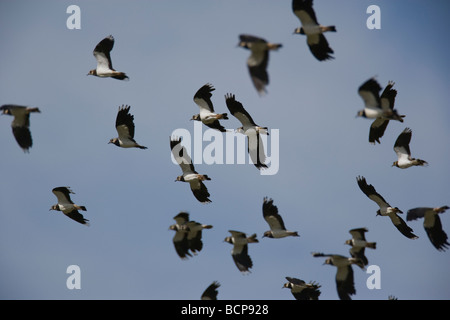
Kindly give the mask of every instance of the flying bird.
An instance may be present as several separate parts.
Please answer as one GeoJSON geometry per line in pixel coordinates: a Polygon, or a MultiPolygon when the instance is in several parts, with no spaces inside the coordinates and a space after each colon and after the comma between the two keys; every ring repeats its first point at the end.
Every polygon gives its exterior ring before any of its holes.
{"type": "Polygon", "coordinates": [[[310,50],[313,55],[317,60],[322,61],[333,59],[335,58],[331,55],[334,53],[333,49],[329,46],[328,42],[324,35],[325,32],[336,32],[336,26],[323,26],[318,23],[315,12],[313,8],[313,0],[292,0],[292,8],[293,12],[301,22],[301,27],[299,27],[294,30],[294,34],[299,34],[306,35],[306,40],[310,50]]]}
{"type": "Polygon", "coordinates": [[[88,220],[84,218],[82,214],[77,210],[87,211],[86,207],[75,204],[71,199],[70,195],[75,193],[68,187],[57,187],[51,190],[55,195],[57,197],[58,203],[52,206],[50,210],[62,211],[66,216],[84,225],[89,226],[88,220]]]}
{"type": "Polygon", "coordinates": [[[114,44],[114,36],[110,35],[99,42],[94,49],[93,54],[97,61],[97,68],[89,71],[88,75],[93,75],[99,77],[111,77],[120,80],[128,80],[129,78],[124,72],[120,72],[113,69],[112,64],[110,53],[113,48],[114,44]]]}
{"type": "Polygon", "coordinates": [[[248,144],[248,152],[252,161],[256,168],[260,170],[268,167],[265,163],[266,157],[264,151],[264,145],[262,139],[260,135],[262,134],[269,135],[267,127],[262,127],[256,124],[248,112],[246,111],[241,103],[235,99],[234,93],[225,95],[226,104],[228,108],[232,115],[238,119],[241,123],[242,127],[237,128],[237,132],[243,133],[247,136],[248,144]]]}
{"type": "Polygon", "coordinates": [[[29,152],[29,148],[31,148],[33,143],[31,133],[29,128],[30,126],[30,113],[35,112],[41,113],[40,112],[39,108],[22,106],[9,104],[10,105],[4,105],[0,107],[2,114],[10,115],[14,117],[11,125],[13,134],[17,142],[24,152],[29,152]]]}
{"type": "Polygon", "coordinates": [[[266,87],[269,83],[269,77],[267,71],[268,64],[269,60],[269,51],[275,51],[282,47],[282,44],[276,43],[271,43],[262,38],[251,35],[245,34],[241,34],[239,37],[240,41],[237,46],[251,50],[251,54],[247,60],[247,65],[250,76],[254,86],[259,94],[259,95],[263,95],[267,93],[266,87]]]}
{"type": "Polygon", "coordinates": [[[328,264],[337,267],[336,278],[336,284],[338,295],[341,300],[351,300],[350,296],[356,294],[356,290],[354,286],[354,275],[353,271],[352,264],[358,265],[361,269],[364,269],[364,265],[360,259],[354,258],[349,258],[338,254],[334,254],[312,253],[313,257],[329,257],[325,260],[324,264],[328,264]]]}
{"type": "Polygon", "coordinates": [[[181,145],[181,138],[174,138],[176,137],[170,139],[170,146],[173,156],[176,161],[180,166],[182,171],[182,175],[178,176],[175,181],[180,181],[189,183],[192,192],[195,197],[199,202],[204,203],[209,203],[212,201],[209,199],[210,195],[203,181],[210,180],[212,179],[207,176],[209,175],[201,174],[197,173],[185,147],[181,145]]]}
{"type": "Polygon", "coordinates": [[[262,209],[264,218],[268,224],[271,229],[263,233],[263,237],[274,238],[281,238],[291,236],[299,237],[298,232],[296,231],[290,231],[286,230],[283,220],[281,216],[278,212],[278,208],[273,204],[273,200],[266,197],[263,200],[263,205],[262,209]]]}
{"type": "Polygon", "coordinates": [[[399,115],[396,109],[394,109],[395,99],[397,94],[397,90],[393,89],[394,83],[395,82],[389,81],[380,97],[379,93],[382,89],[378,82],[373,77],[365,82],[359,87],[358,92],[360,96],[364,101],[365,107],[357,113],[357,117],[361,117],[369,119],[374,119],[370,127],[369,134],[369,142],[373,144],[377,142],[380,143],[380,139],[384,134],[390,120],[395,120],[403,123],[405,115],[399,115]]]}
{"type": "Polygon", "coordinates": [[[368,260],[365,254],[365,248],[376,249],[376,242],[368,242],[365,237],[365,233],[368,232],[368,228],[356,228],[351,230],[348,232],[352,235],[352,239],[346,240],[344,243],[351,246],[350,253],[353,258],[359,258],[363,262],[364,266],[368,264],[368,260]]]}
{"type": "Polygon", "coordinates": [[[405,236],[410,239],[417,239],[418,237],[412,233],[413,231],[400,216],[397,215],[397,213],[403,213],[400,209],[396,207],[392,207],[375,189],[372,185],[368,185],[364,177],[357,177],[357,181],[358,185],[363,193],[370,199],[376,203],[380,207],[377,211],[377,215],[385,216],[389,216],[389,217],[396,228],[405,236]]]}
{"type": "Polygon", "coordinates": [[[212,93],[210,93],[216,89],[210,84],[204,84],[195,94],[193,99],[200,109],[200,113],[193,116],[191,120],[201,121],[202,123],[211,128],[218,130],[222,132],[228,131],[220,124],[219,119],[227,120],[228,119],[227,113],[218,114],[214,112],[214,108],[211,99],[212,93]]]}
{"type": "Polygon", "coordinates": [[[420,207],[408,210],[407,215],[407,221],[415,220],[419,218],[424,218],[424,222],[423,225],[426,232],[430,241],[435,248],[440,251],[445,251],[450,245],[447,240],[448,240],[448,236],[443,229],[439,214],[443,213],[450,208],[448,206],[444,206],[440,207],[420,207]]]}
{"type": "Polygon", "coordinates": [[[139,144],[134,140],[135,130],[134,120],[134,116],[129,113],[130,107],[126,105],[122,105],[119,109],[118,113],[117,113],[115,126],[118,134],[118,137],[110,139],[109,143],[111,143],[119,147],[124,148],[133,148],[146,149],[148,148],[139,144]]]}
{"type": "Polygon", "coordinates": [[[218,290],[216,290],[220,287],[220,283],[216,281],[215,280],[212,284],[207,287],[201,296],[201,300],[217,300],[218,290]]]}
{"type": "Polygon", "coordinates": [[[318,289],[322,286],[314,282],[307,283],[300,279],[290,277],[286,277],[287,281],[283,286],[283,288],[289,288],[292,294],[296,300],[319,300],[320,293],[322,292],[318,289]]]}
{"type": "Polygon", "coordinates": [[[393,148],[397,156],[397,161],[393,162],[393,166],[403,169],[408,168],[412,166],[425,166],[429,164],[425,160],[413,158],[411,157],[411,153],[409,145],[412,137],[412,132],[410,128],[405,128],[396,140],[393,148]]]}
{"type": "Polygon", "coordinates": [[[248,253],[248,243],[256,243],[260,242],[256,239],[257,235],[255,234],[248,237],[245,233],[237,231],[229,230],[231,236],[226,237],[223,241],[233,244],[233,248],[231,252],[233,260],[239,270],[243,273],[250,273],[249,269],[253,267],[253,263],[248,253]]]}
{"type": "Polygon", "coordinates": [[[195,221],[189,221],[189,213],[185,212],[181,212],[173,218],[177,222],[168,228],[175,231],[175,234],[173,238],[173,243],[176,251],[180,258],[185,259],[193,253],[195,255],[202,250],[203,246],[202,237],[202,229],[210,229],[214,226],[202,224],[195,221]]]}

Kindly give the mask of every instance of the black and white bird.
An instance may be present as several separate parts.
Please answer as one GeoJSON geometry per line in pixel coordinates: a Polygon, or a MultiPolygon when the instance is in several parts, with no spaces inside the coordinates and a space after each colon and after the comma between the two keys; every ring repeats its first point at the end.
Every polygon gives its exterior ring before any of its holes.
{"type": "Polygon", "coordinates": [[[220,283],[216,281],[215,281],[209,285],[205,290],[201,296],[201,300],[217,300],[218,290],[216,290],[220,287],[220,283]]]}
{"type": "Polygon", "coordinates": [[[237,128],[236,131],[242,133],[247,136],[248,143],[247,148],[251,159],[254,165],[260,170],[269,167],[265,164],[266,158],[264,149],[264,145],[260,134],[269,135],[267,127],[262,127],[256,124],[248,112],[246,111],[241,103],[235,99],[234,93],[225,95],[226,104],[228,108],[232,115],[238,119],[241,123],[242,127],[237,128]]]}
{"type": "Polygon", "coordinates": [[[336,26],[323,26],[318,23],[315,12],[313,8],[313,0],[292,0],[292,7],[293,13],[297,16],[301,23],[301,27],[299,27],[294,30],[294,34],[299,34],[306,35],[306,40],[310,50],[313,55],[317,60],[322,61],[334,59],[332,55],[334,52],[324,35],[325,32],[336,32],[336,26]]]}
{"type": "Polygon", "coordinates": [[[0,107],[2,114],[10,115],[14,117],[11,125],[13,134],[17,142],[24,152],[29,152],[29,148],[31,148],[33,143],[30,128],[30,113],[35,112],[41,113],[40,112],[39,108],[8,104],[0,107]]]}
{"type": "Polygon", "coordinates": [[[413,229],[409,227],[406,223],[397,213],[404,213],[397,207],[392,207],[375,189],[372,185],[368,185],[365,178],[358,176],[357,181],[358,185],[362,192],[370,199],[376,203],[380,207],[377,211],[377,215],[384,216],[389,216],[389,217],[396,228],[405,236],[410,239],[416,239],[419,237],[413,234],[413,229]]]}
{"type": "Polygon", "coordinates": [[[227,237],[223,240],[233,245],[233,248],[231,252],[233,260],[240,271],[244,273],[250,273],[249,269],[253,267],[253,263],[248,253],[248,243],[258,243],[257,236],[256,234],[251,234],[253,235],[247,237],[245,233],[237,231],[229,230],[232,235],[227,237]]]}
{"type": "Polygon", "coordinates": [[[110,35],[99,42],[94,49],[93,54],[97,62],[96,68],[89,71],[88,75],[93,75],[99,77],[111,77],[120,80],[128,80],[129,78],[124,72],[120,72],[113,69],[112,64],[110,53],[113,48],[114,44],[114,36],[110,35]]]}
{"type": "Polygon", "coordinates": [[[278,212],[278,208],[273,204],[273,200],[266,197],[263,200],[263,205],[262,210],[264,219],[269,224],[270,230],[264,232],[263,237],[274,238],[281,238],[291,236],[299,237],[299,236],[297,231],[290,231],[286,229],[284,222],[281,216],[278,212]]]}
{"type": "Polygon", "coordinates": [[[135,131],[134,116],[129,113],[130,107],[131,106],[123,105],[119,109],[116,118],[115,126],[118,134],[118,137],[110,139],[109,143],[111,143],[119,147],[124,148],[133,148],[146,149],[148,148],[137,143],[134,139],[135,131]]]}
{"type": "Polygon", "coordinates": [[[192,192],[195,197],[199,202],[204,203],[209,203],[212,201],[209,199],[210,195],[203,181],[211,180],[208,175],[204,174],[199,174],[195,169],[191,159],[187,152],[186,148],[181,145],[181,138],[174,137],[170,139],[170,146],[173,156],[176,161],[180,166],[182,171],[182,175],[178,176],[175,181],[180,181],[189,183],[192,192]]]}
{"type": "Polygon", "coordinates": [[[376,242],[368,242],[365,237],[365,233],[368,232],[368,228],[356,228],[348,231],[352,235],[352,239],[346,240],[344,243],[351,246],[350,253],[353,258],[358,258],[362,261],[365,266],[368,265],[368,260],[365,254],[365,248],[376,249],[376,242]]]}
{"type": "Polygon", "coordinates": [[[415,220],[420,218],[424,218],[424,222],[423,225],[426,232],[430,241],[435,248],[440,251],[445,251],[450,245],[447,240],[448,240],[448,236],[443,229],[439,214],[443,213],[450,208],[449,206],[444,206],[440,207],[420,207],[408,210],[407,215],[407,221],[415,220]]]}
{"type": "Polygon", "coordinates": [[[218,130],[222,132],[228,131],[221,125],[219,121],[220,119],[227,120],[229,119],[226,113],[215,113],[212,101],[211,102],[212,93],[210,93],[216,89],[210,84],[204,84],[195,94],[193,99],[200,109],[200,113],[193,116],[190,120],[195,120],[200,121],[207,126],[213,129],[218,130]]]}
{"type": "Polygon", "coordinates": [[[400,134],[396,140],[393,148],[397,156],[397,161],[393,162],[393,166],[403,169],[408,168],[412,166],[426,166],[428,165],[427,161],[420,159],[412,158],[409,144],[412,136],[412,132],[410,128],[405,128],[400,134]]]}
{"type": "Polygon", "coordinates": [[[239,37],[240,41],[237,46],[251,50],[251,53],[247,60],[247,65],[250,76],[254,86],[259,94],[259,95],[263,95],[267,93],[266,87],[269,83],[269,78],[267,70],[269,59],[269,51],[275,51],[282,47],[282,44],[276,43],[271,43],[262,38],[247,34],[241,34],[239,37]]]}
{"type": "Polygon", "coordinates": [[[292,294],[296,300],[319,300],[320,293],[322,292],[318,289],[322,286],[314,282],[307,283],[300,279],[290,277],[286,277],[287,281],[283,286],[283,288],[289,288],[292,294]]]}
{"type": "Polygon", "coordinates": [[[365,107],[357,113],[357,117],[361,117],[369,119],[374,119],[370,127],[369,134],[369,142],[373,144],[377,142],[380,143],[380,139],[384,134],[390,120],[395,120],[403,123],[405,115],[399,115],[396,109],[394,109],[395,99],[397,94],[397,90],[393,89],[394,83],[390,80],[381,95],[378,95],[382,88],[373,77],[365,82],[359,87],[358,92],[360,96],[364,101],[365,107]]]}
{"type": "Polygon", "coordinates": [[[175,231],[175,234],[173,238],[173,243],[176,251],[180,258],[185,259],[189,256],[192,256],[191,253],[195,255],[202,250],[203,246],[202,237],[202,229],[210,229],[214,227],[211,225],[202,224],[198,222],[189,220],[189,213],[185,212],[181,212],[173,218],[177,222],[168,228],[175,231]]]}
{"type": "Polygon", "coordinates": [[[312,253],[313,257],[328,257],[323,264],[328,264],[337,267],[336,276],[336,284],[338,295],[341,300],[351,300],[350,296],[356,294],[356,290],[354,284],[354,275],[353,271],[352,264],[358,265],[361,269],[364,269],[364,265],[360,259],[354,258],[349,258],[341,255],[335,254],[312,253]]]}
{"type": "Polygon", "coordinates": [[[84,218],[82,214],[77,210],[87,211],[86,207],[75,204],[71,199],[70,195],[75,193],[68,187],[57,187],[51,190],[55,195],[57,197],[58,203],[52,206],[49,210],[54,210],[63,212],[66,216],[84,225],[89,226],[88,220],[84,218]]]}

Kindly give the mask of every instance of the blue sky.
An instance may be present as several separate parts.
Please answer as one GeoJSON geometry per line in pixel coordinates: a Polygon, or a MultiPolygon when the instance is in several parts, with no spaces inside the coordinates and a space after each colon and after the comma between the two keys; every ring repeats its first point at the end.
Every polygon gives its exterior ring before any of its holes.
{"type": "MultiPolygon", "coordinates": [[[[366,250],[369,263],[381,267],[381,289],[368,289],[365,282],[370,275],[354,267],[356,292],[352,299],[387,299],[390,294],[402,299],[450,299],[449,252],[438,252],[429,241],[420,220],[408,222],[420,239],[410,240],[400,234],[387,217],[375,217],[377,206],[359,190],[355,178],[362,174],[389,203],[405,211],[418,206],[450,206],[449,87],[448,2],[443,0],[424,5],[423,1],[314,1],[318,20],[325,25],[336,25],[337,32],[326,36],[336,55],[333,61],[319,62],[311,56],[303,36],[292,34],[299,22],[291,10],[291,1],[246,0],[232,1],[1,1],[0,5],[0,105],[10,103],[39,107],[42,113],[30,116],[34,145],[26,155],[13,139],[9,116],[0,116],[0,141],[2,160],[0,186],[0,299],[199,299],[205,288],[214,281],[221,282],[218,298],[235,300],[294,299],[289,291],[281,288],[287,276],[320,283],[322,300],[338,300],[334,278],[336,269],[311,256],[312,251],[348,255],[349,229],[368,227],[367,240],[377,242],[377,250],[366,250]],[[261,175],[252,164],[197,164],[197,171],[208,174],[212,180],[206,182],[213,202],[204,206],[194,198],[187,185],[173,180],[182,172],[171,160],[169,137],[176,129],[186,129],[194,136],[194,123],[188,119],[199,110],[191,98],[207,82],[216,87],[212,99],[217,111],[227,112],[224,95],[233,92],[257,123],[279,131],[279,171],[274,175],[261,175]],[[406,115],[404,123],[391,122],[379,145],[368,144],[369,120],[354,117],[363,105],[356,89],[365,81],[375,75],[383,88],[392,79],[398,92],[395,108],[406,115]],[[252,84],[245,65],[249,52],[237,46],[240,33],[249,33],[284,45],[270,56],[268,94],[260,98],[252,84]],[[215,226],[203,234],[204,248],[198,255],[184,262],[176,255],[172,242],[173,232],[168,229],[180,211],[189,211],[191,219],[215,226]],[[85,76],[96,64],[92,51],[97,43],[110,34],[114,35],[113,66],[129,75],[129,82],[85,76]],[[258,235],[259,243],[248,247],[254,266],[250,275],[242,275],[232,261],[230,244],[223,242],[230,229],[258,235]],[[107,142],[116,135],[114,124],[119,105],[128,104],[135,117],[136,140],[148,150],[120,149],[107,142]],[[57,202],[51,191],[56,186],[70,186],[76,194],[71,198],[78,204],[86,206],[90,227],[83,226],[48,208],[57,202]],[[401,170],[390,166],[395,159],[392,143],[406,126],[413,130],[411,149],[414,156],[429,161],[429,167],[401,170]],[[288,229],[298,231],[300,238],[261,239],[268,226],[262,218],[263,197],[273,198],[288,229]],[[368,30],[366,7],[374,4],[381,8],[381,30],[368,30]],[[69,30],[66,25],[68,5],[78,5],[81,10],[81,30],[69,30]],[[68,290],[66,267],[77,264],[81,271],[81,289],[68,290]]],[[[450,232],[449,212],[440,215],[444,230],[450,232]]],[[[223,125],[232,130],[241,124],[232,116],[223,125]]]]}

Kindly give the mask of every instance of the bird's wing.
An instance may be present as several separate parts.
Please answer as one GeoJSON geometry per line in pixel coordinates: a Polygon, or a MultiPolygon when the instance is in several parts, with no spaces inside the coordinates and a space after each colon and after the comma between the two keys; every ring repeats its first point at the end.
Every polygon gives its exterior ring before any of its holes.
{"type": "Polygon", "coordinates": [[[93,52],[93,54],[95,57],[97,61],[97,68],[100,69],[109,69],[113,70],[110,54],[111,51],[114,45],[114,38],[110,35],[99,42],[96,46],[93,52]]]}
{"type": "Polygon", "coordinates": [[[187,152],[186,148],[185,147],[181,145],[181,138],[171,138],[170,143],[170,145],[173,157],[180,166],[182,170],[183,174],[196,173],[194,166],[190,157],[187,152]]]}
{"type": "Polygon", "coordinates": [[[121,106],[123,107],[119,107],[119,110],[116,117],[116,121],[115,126],[118,133],[120,139],[133,139],[134,137],[135,129],[134,120],[134,116],[129,113],[130,107],[131,106],[121,106]]]}
{"type": "Polygon", "coordinates": [[[396,140],[393,148],[399,159],[402,158],[409,158],[411,154],[410,148],[409,145],[411,140],[412,134],[412,133],[411,129],[407,128],[405,128],[400,134],[397,138],[396,140]]]}
{"type": "Polygon", "coordinates": [[[211,99],[212,94],[210,93],[216,89],[209,83],[201,87],[195,94],[193,99],[195,103],[199,106],[200,109],[205,109],[211,112],[214,112],[214,108],[211,99]]]}
{"type": "Polygon", "coordinates": [[[364,83],[359,87],[358,92],[362,99],[363,99],[364,103],[367,108],[378,109],[380,108],[380,98],[379,93],[382,88],[381,87],[377,81],[373,78],[371,78],[364,83]]]}
{"type": "Polygon", "coordinates": [[[74,194],[74,192],[69,189],[71,188],[67,187],[57,187],[52,190],[52,191],[55,195],[57,198],[59,204],[73,204],[73,202],[70,197],[70,194],[74,194]]]}
{"type": "Polygon", "coordinates": [[[279,215],[277,206],[273,205],[273,201],[272,199],[264,198],[262,212],[263,210],[263,216],[266,221],[269,225],[272,231],[277,230],[286,230],[282,217],[279,215]]]}
{"type": "Polygon", "coordinates": [[[370,199],[377,203],[380,208],[383,207],[388,207],[390,206],[379,193],[377,193],[375,189],[372,185],[368,185],[365,178],[363,177],[357,177],[357,181],[358,185],[363,193],[370,199]]]}
{"type": "Polygon", "coordinates": [[[233,94],[227,94],[225,97],[227,106],[231,114],[237,118],[241,123],[244,127],[247,126],[256,126],[256,125],[249,113],[246,111],[241,103],[235,99],[235,95],[233,94]]]}

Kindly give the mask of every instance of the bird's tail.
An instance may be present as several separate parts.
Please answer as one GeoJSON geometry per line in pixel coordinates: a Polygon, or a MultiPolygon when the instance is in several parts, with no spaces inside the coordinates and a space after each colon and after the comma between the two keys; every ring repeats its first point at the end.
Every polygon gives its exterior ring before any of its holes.
{"type": "Polygon", "coordinates": [[[253,234],[247,238],[249,244],[250,243],[256,243],[260,242],[256,239],[257,235],[255,234],[253,234]]]}
{"type": "Polygon", "coordinates": [[[282,47],[282,44],[273,43],[269,43],[268,45],[268,49],[271,50],[277,50],[282,47]]]}
{"type": "Polygon", "coordinates": [[[428,164],[425,160],[419,159],[415,159],[414,163],[416,164],[414,165],[421,166],[427,166],[428,164]]]}
{"type": "Polygon", "coordinates": [[[323,28],[322,32],[330,31],[331,32],[335,32],[337,31],[335,26],[327,26],[323,28]]]}
{"type": "Polygon", "coordinates": [[[222,119],[227,120],[229,119],[227,113],[221,113],[223,114],[218,114],[217,117],[217,119],[222,119]]]}
{"type": "Polygon", "coordinates": [[[376,249],[376,242],[368,242],[367,245],[368,248],[376,249]]]}
{"type": "Polygon", "coordinates": [[[88,211],[87,210],[85,206],[82,206],[74,205],[76,209],[84,211],[88,211]]]}
{"type": "Polygon", "coordinates": [[[211,225],[203,225],[201,226],[205,229],[210,229],[214,227],[211,225]]]}

